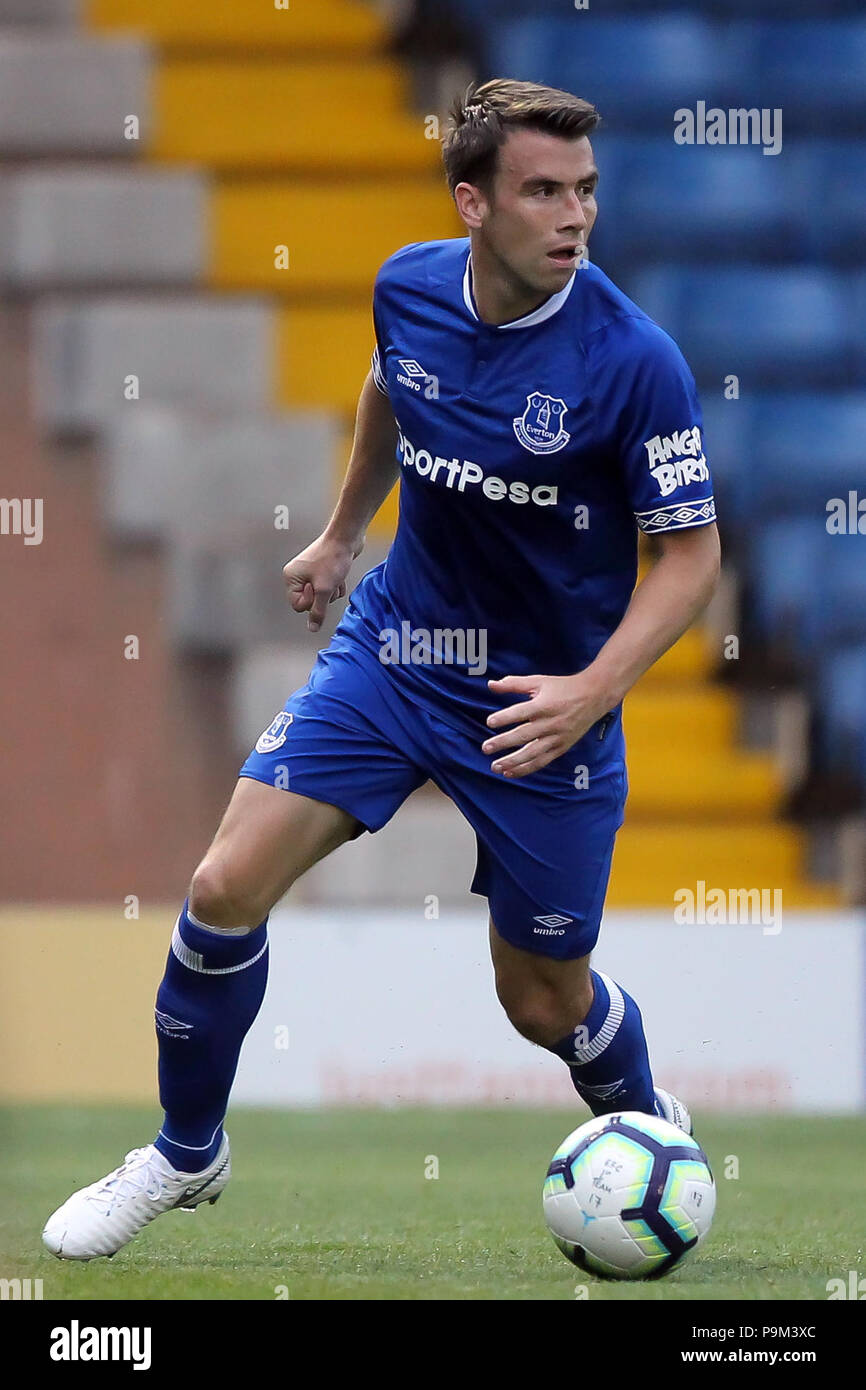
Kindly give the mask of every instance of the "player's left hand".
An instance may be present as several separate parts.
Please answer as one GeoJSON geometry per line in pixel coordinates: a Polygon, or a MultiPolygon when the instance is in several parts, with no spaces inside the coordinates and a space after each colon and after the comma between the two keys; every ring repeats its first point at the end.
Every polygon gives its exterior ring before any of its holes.
{"type": "Polygon", "coordinates": [[[529,675],[488,680],[488,687],[495,694],[518,694],[527,698],[491,714],[486,721],[489,728],[494,729],[517,726],[482,743],[482,752],[498,755],[511,748],[516,751],[494,759],[492,770],[508,778],[525,776],[544,767],[563,754],[597,722],[616,703],[604,692],[599,690],[585,671],[572,676],[529,675]]]}

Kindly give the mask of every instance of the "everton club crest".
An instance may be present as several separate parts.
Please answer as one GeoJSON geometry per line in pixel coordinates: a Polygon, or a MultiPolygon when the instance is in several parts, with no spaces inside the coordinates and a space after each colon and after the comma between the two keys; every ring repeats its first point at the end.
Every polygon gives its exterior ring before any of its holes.
{"type": "Polygon", "coordinates": [[[513,419],[514,431],[520,443],[527,449],[536,454],[545,454],[559,451],[570,439],[570,433],[562,427],[562,423],[567,407],[563,400],[534,391],[527,398],[527,405],[522,416],[513,419]]]}
{"type": "Polygon", "coordinates": [[[284,744],[286,740],[286,731],[293,721],[293,713],[282,711],[276,715],[269,727],[260,736],[255,746],[256,751],[261,754],[271,753],[284,744]]]}

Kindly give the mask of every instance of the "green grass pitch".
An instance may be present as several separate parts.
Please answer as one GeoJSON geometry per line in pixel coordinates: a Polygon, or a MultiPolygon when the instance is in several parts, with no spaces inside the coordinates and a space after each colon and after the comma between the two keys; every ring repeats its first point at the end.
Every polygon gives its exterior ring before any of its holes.
{"type": "Polygon", "coordinates": [[[116,1107],[21,1106],[0,1111],[0,1134],[5,1192],[0,1215],[0,1275],[43,1279],[44,1299],[312,1299],[573,1300],[581,1284],[590,1300],[827,1299],[827,1280],[866,1272],[866,1118],[699,1117],[695,1128],[717,1176],[718,1204],[714,1227],[702,1249],[663,1281],[631,1284],[596,1281],[571,1266],[553,1246],[541,1216],[541,1187],[548,1160],[568,1131],[586,1118],[585,1112],[510,1109],[287,1112],[236,1110],[230,1116],[234,1177],[216,1206],[166,1214],[114,1258],[85,1264],[57,1261],[42,1248],[40,1233],[46,1217],[74,1189],[98,1178],[154,1133],[155,1112],[116,1107]]]}

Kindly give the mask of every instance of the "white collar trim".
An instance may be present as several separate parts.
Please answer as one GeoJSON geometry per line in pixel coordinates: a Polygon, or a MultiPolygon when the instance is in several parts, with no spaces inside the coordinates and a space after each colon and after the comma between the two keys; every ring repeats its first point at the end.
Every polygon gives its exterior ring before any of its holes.
{"type": "MultiPolygon", "coordinates": [[[[485,326],[506,330],[533,326],[547,320],[559,311],[566,301],[572,289],[577,271],[575,271],[563,289],[551,296],[533,311],[518,319],[499,325],[487,325],[485,326]]],[[[465,305],[474,319],[481,322],[474,303],[472,285],[471,250],[468,254],[463,281],[463,296],[465,305]]]]}

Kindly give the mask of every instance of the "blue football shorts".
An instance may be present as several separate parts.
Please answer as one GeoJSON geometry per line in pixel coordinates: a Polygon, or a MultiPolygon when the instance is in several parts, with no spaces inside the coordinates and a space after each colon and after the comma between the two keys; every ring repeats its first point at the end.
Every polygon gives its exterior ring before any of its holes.
{"type": "Polygon", "coordinates": [[[476,730],[416,699],[362,643],[338,635],[319,654],[306,685],[292,694],[242,766],[239,775],[338,806],[360,821],[356,834],[381,830],[411,793],[430,780],[452,800],[476,833],[477,864],[470,890],[487,898],[497,932],[514,947],[559,959],[576,959],[592,951],[598,936],[616,834],[623,821],[627,781],[620,714],[591,728],[567,753],[525,778],[506,779],[490,770],[493,757],[480,749],[491,732],[480,719],[476,730]]]}

